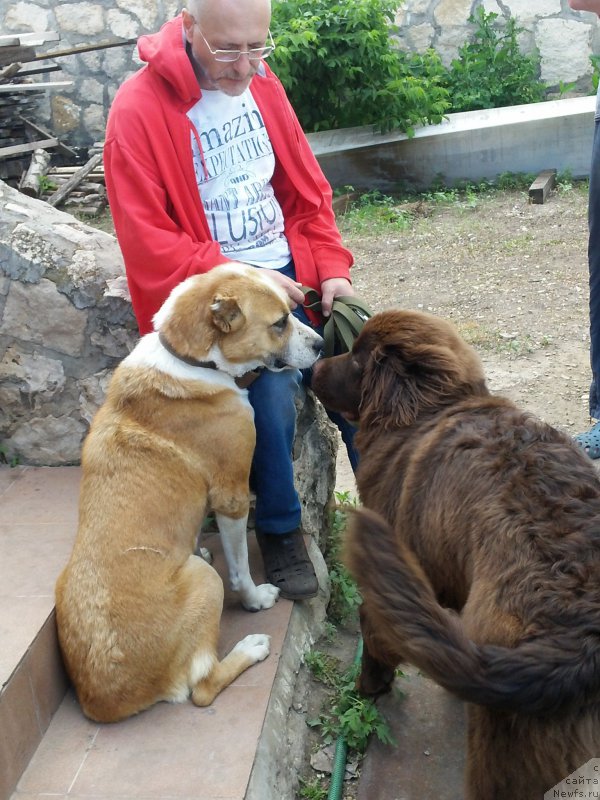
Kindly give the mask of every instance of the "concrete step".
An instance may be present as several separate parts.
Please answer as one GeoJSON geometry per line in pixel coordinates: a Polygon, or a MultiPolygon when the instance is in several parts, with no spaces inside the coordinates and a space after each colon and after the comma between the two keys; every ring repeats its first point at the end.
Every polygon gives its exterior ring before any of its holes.
{"type": "MultiPolygon", "coordinates": [[[[112,725],[96,725],[83,716],[62,668],[56,640],[53,596],[55,579],[68,557],[76,531],[80,472],[78,467],[0,467],[0,628],[2,645],[0,656],[0,800],[30,800],[51,795],[63,798],[118,798],[224,800],[279,800],[292,795],[293,765],[303,748],[304,717],[290,710],[301,655],[322,629],[326,599],[324,590],[315,600],[297,604],[281,599],[273,608],[253,615],[242,610],[233,594],[226,591],[220,646],[222,655],[248,633],[268,633],[271,637],[271,655],[244,673],[205,710],[186,703],[179,705],[160,704],[128,721],[112,725]]],[[[262,565],[254,536],[249,534],[250,565],[255,578],[262,581],[262,565]]],[[[218,534],[204,541],[215,557],[214,566],[224,576],[225,566],[218,534]]],[[[327,586],[326,571],[318,549],[311,545],[311,555],[316,564],[321,586],[327,586]]]]}
{"type": "Polygon", "coordinates": [[[403,674],[395,680],[393,692],[378,699],[378,708],[388,722],[395,744],[385,745],[372,736],[362,765],[356,800],[454,800],[460,800],[464,797],[463,776],[465,765],[466,724],[464,704],[410,666],[402,667],[403,674]]]}

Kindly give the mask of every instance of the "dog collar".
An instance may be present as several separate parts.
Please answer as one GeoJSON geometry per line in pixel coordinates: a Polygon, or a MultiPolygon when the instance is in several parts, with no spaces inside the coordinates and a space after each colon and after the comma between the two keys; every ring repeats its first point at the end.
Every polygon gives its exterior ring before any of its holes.
{"type": "MultiPolygon", "coordinates": [[[[179,360],[191,366],[218,370],[217,364],[213,361],[203,361],[178,353],[161,331],[159,331],[158,336],[159,342],[170,355],[179,360]]],[[[259,377],[261,370],[256,369],[246,373],[240,377],[234,378],[236,385],[240,388],[247,388],[255,380],[259,377]]]]}

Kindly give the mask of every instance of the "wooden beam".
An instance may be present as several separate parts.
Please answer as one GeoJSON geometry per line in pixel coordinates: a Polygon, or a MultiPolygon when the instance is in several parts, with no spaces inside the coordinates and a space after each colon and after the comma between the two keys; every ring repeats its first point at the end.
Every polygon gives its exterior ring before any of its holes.
{"type": "Polygon", "coordinates": [[[0,36],[0,47],[17,44],[34,46],[42,44],[46,42],[57,41],[61,38],[58,32],[50,31],[42,32],[14,33],[0,36]]]}
{"type": "MultiPolygon", "coordinates": [[[[18,114],[17,119],[21,122],[31,131],[47,139],[53,138],[52,133],[42,127],[38,124],[34,123],[22,115],[18,114]]],[[[59,140],[57,148],[62,154],[74,159],[77,159],[77,153],[59,140]]]]}
{"type": "Polygon", "coordinates": [[[42,82],[27,84],[6,84],[0,85],[0,92],[5,94],[12,93],[38,91],[42,91],[48,89],[69,87],[73,85],[73,81],[62,81],[58,82],[42,82]]]}
{"type": "Polygon", "coordinates": [[[557,170],[553,169],[542,171],[531,185],[529,189],[529,198],[531,203],[538,204],[542,204],[544,203],[549,192],[555,187],[557,170]]]}
{"type": "Polygon", "coordinates": [[[35,74],[40,74],[58,71],[62,69],[58,64],[50,64],[44,65],[40,64],[38,65],[34,64],[32,65],[21,65],[18,73],[19,77],[23,76],[27,76],[35,74]]]}
{"type": "Polygon", "coordinates": [[[133,44],[137,44],[137,38],[131,38],[118,41],[76,46],[68,49],[55,51],[44,54],[37,55],[35,59],[36,61],[65,56],[75,55],[81,53],[116,47],[133,44]]]}
{"type": "Polygon", "coordinates": [[[100,152],[90,158],[87,163],[80,168],[73,176],[47,199],[47,203],[52,206],[56,206],[66,198],[85,178],[95,168],[101,163],[103,157],[100,152]]]}
{"type": "Polygon", "coordinates": [[[0,47],[0,65],[4,65],[11,64],[15,62],[27,62],[35,60],[36,56],[36,52],[34,47],[26,47],[18,45],[0,47]]]}
{"type": "Polygon", "coordinates": [[[0,81],[7,80],[11,79],[13,77],[20,71],[22,66],[20,62],[15,62],[1,69],[0,70],[0,81]]]}
{"type": "Polygon", "coordinates": [[[43,149],[37,148],[32,155],[30,164],[28,168],[24,173],[18,185],[19,191],[31,197],[39,197],[41,193],[41,178],[47,174],[51,158],[50,153],[43,149]]]}
{"type": "Polygon", "coordinates": [[[54,138],[35,142],[30,142],[4,147],[0,147],[0,158],[18,155],[40,148],[56,147],[59,143],[58,139],[54,138]]]}

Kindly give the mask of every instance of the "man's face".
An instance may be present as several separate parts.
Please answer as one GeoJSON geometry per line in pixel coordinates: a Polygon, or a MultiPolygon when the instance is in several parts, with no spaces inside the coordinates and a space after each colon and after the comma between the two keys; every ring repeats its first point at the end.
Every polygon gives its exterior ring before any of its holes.
{"type": "Polygon", "coordinates": [[[208,90],[219,90],[230,96],[238,96],[247,89],[260,64],[259,60],[250,60],[247,55],[242,55],[234,62],[220,62],[211,54],[210,50],[235,50],[246,51],[264,46],[267,40],[270,21],[270,5],[268,0],[208,0],[205,6],[200,20],[195,20],[186,10],[181,13],[186,37],[198,66],[200,88],[208,90]]]}

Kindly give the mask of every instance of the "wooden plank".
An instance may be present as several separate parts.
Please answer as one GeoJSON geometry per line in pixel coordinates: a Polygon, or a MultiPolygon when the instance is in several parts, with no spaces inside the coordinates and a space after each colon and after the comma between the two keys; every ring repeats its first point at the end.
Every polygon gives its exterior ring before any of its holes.
{"type": "Polygon", "coordinates": [[[21,65],[18,73],[19,77],[37,74],[42,74],[61,70],[62,68],[57,64],[38,65],[29,63],[31,65],[21,65]]]}
{"type": "Polygon", "coordinates": [[[28,62],[33,61],[36,57],[36,51],[34,47],[12,46],[0,47],[0,64],[2,66],[16,62],[28,62]]]}
{"type": "Polygon", "coordinates": [[[22,66],[20,62],[15,62],[1,69],[0,70],[0,81],[8,80],[15,76],[20,70],[22,66]]]}
{"type": "Polygon", "coordinates": [[[69,87],[73,85],[73,81],[61,81],[59,82],[42,82],[27,84],[8,84],[0,85],[0,93],[12,93],[38,91],[42,91],[48,89],[69,87]]]}
{"type": "Polygon", "coordinates": [[[86,164],[81,167],[68,181],[49,197],[47,201],[49,205],[55,206],[64,200],[85,178],[90,172],[99,165],[102,160],[102,154],[99,153],[91,157],[86,164]]]}
{"type": "Polygon", "coordinates": [[[544,203],[549,192],[555,187],[557,170],[553,169],[540,172],[535,180],[531,185],[529,189],[529,198],[531,203],[538,204],[542,204],[544,203]]]}
{"type": "Polygon", "coordinates": [[[75,55],[81,53],[116,47],[134,44],[137,44],[137,38],[131,38],[118,41],[108,42],[86,45],[75,46],[69,49],[53,51],[45,54],[36,55],[36,61],[65,56],[75,55]]]}
{"type": "Polygon", "coordinates": [[[16,145],[5,147],[0,147],[0,158],[3,158],[30,152],[38,148],[56,147],[59,143],[58,139],[54,138],[35,142],[28,142],[16,145]]]}
{"type": "MultiPolygon", "coordinates": [[[[17,115],[17,119],[25,125],[30,130],[46,139],[53,138],[52,133],[21,115],[17,115]]],[[[77,153],[66,145],[59,141],[57,148],[62,154],[74,159],[77,159],[77,153]]]]}
{"type": "Polygon", "coordinates": [[[54,41],[58,41],[60,37],[59,33],[54,31],[48,31],[44,32],[12,33],[13,34],[0,35],[0,47],[16,44],[33,46],[42,44],[46,42],[54,41]]]}
{"type": "Polygon", "coordinates": [[[39,197],[41,193],[41,178],[47,175],[51,157],[47,151],[41,148],[37,148],[33,153],[29,167],[23,174],[18,186],[19,191],[31,197],[39,197]]]}

